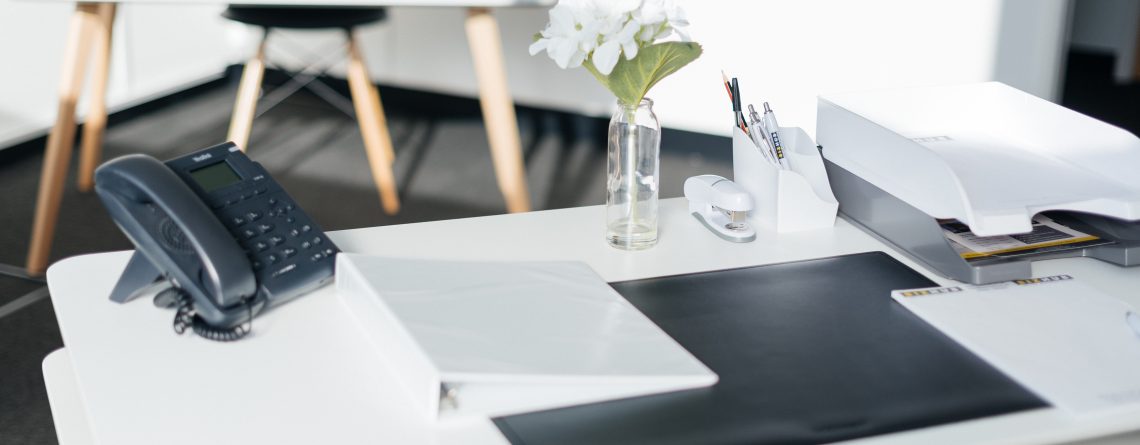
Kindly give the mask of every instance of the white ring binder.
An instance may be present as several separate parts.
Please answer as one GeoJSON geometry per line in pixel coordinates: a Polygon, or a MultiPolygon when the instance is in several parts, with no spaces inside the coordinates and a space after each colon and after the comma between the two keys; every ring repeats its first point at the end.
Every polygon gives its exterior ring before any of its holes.
{"type": "Polygon", "coordinates": [[[344,253],[337,256],[337,292],[367,336],[391,365],[418,411],[427,419],[438,420],[475,415],[495,416],[715,385],[717,376],[614,290],[586,264],[575,262],[496,263],[399,259],[344,253]]]}

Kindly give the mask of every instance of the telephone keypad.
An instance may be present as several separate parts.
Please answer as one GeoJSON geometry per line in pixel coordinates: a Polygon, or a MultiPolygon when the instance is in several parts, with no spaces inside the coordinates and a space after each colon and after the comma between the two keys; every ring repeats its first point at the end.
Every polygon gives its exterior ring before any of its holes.
{"type": "MultiPolygon", "coordinates": [[[[314,265],[332,259],[336,252],[335,246],[328,246],[320,231],[312,224],[307,216],[286,196],[279,192],[273,192],[264,197],[243,200],[237,205],[228,206],[220,211],[233,216],[224,218],[238,242],[251,254],[250,263],[263,279],[274,280],[285,275],[284,270],[300,267],[305,263],[290,264],[285,260],[296,257],[303,250],[314,265]]],[[[238,194],[245,199],[248,191],[244,190],[238,194]]],[[[254,193],[261,196],[267,192],[254,193]]]]}

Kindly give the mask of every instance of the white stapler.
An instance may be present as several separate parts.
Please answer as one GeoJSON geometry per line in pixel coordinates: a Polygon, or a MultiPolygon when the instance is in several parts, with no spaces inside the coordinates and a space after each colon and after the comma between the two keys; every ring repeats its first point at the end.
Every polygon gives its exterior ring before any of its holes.
{"type": "Polygon", "coordinates": [[[753,198],[741,187],[728,179],[714,175],[701,175],[688,178],[684,184],[684,194],[689,203],[689,209],[694,217],[719,237],[732,242],[750,242],[756,239],[756,232],[746,221],[747,213],[753,209],[753,198]]]}

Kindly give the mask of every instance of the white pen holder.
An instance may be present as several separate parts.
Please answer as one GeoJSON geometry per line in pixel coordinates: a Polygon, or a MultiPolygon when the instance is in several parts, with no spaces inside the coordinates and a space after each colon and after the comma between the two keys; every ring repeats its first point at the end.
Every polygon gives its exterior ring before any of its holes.
{"type": "Polygon", "coordinates": [[[831,189],[819,150],[804,130],[798,127],[780,127],[780,137],[790,169],[784,170],[768,161],[746,133],[738,128],[733,129],[733,163],[734,181],[751,194],[754,200],[754,209],[748,214],[748,219],[754,226],[780,232],[790,232],[833,227],[838,208],[838,203],[831,189]]]}

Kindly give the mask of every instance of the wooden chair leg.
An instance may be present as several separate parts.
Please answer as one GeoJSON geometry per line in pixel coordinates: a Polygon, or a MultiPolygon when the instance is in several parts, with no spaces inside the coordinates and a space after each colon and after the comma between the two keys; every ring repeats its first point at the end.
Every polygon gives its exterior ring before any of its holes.
{"type": "Polygon", "coordinates": [[[260,92],[265,68],[265,48],[269,30],[266,30],[258,46],[255,56],[245,64],[240,82],[236,100],[227,137],[228,140],[236,144],[242,151],[246,150],[251,132],[253,120],[255,116],[258,97],[260,92]]]}
{"type": "Polygon", "coordinates": [[[77,186],[81,192],[88,192],[92,189],[94,171],[102,156],[103,136],[107,121],[106,100],[106,93],[111,54],[112,32],[116,11],[116,3],[105,3],[98,6],[98,25],[95,29],[93,42],[95,46],[93,56],[94,64],[91,76],[90,97],[90,109],[85,122],[81,143],[80,162],[78,173],[77,186]]]}
{"type": "Polygon", "coordinates": [[[92,30],[99,24],[98,10],[100,5],[92,3],[78,3],[70,21],[62,68],[56,120],[48,137],[37,198],[37,202],[26,268],[30,276],[43,276],[49,259],[54,230],[57,220],[76,130],[75,115],[77,101],[82,91],[86,62],[89,54],[92,30]]]}
{"type": "Polygon", "coordinates": [[[394,164],[395,160],[395,155],[394,148],[391,142],[391,138],[385,114],[384,114],[378,88],[375,83],[369,82],[369,85],[372,98],[371,100],[375,103],[378,110],[380,130],[382,134],[381,136],[382,146],[386,159],[389,164],[394,164]]]}
{"type": "Polygon", "coordinates": [[[508,87],[499,28],[489,8],[470,8],[466,21],[466,30],[478,83],[481,106],[498,183],[506,201],[508,212],[525,212],[531,210],[517,122],[513,103],[508,87]]]}
{"type": "Polygon", "coordinates": [[[354,34],[349,32],[349,49],[348,78],[353,102],[374,181],[379,191],[383,208],[386,213],[391,215],[398,213],[400,205],[393,170],[394,153],[386,120],[378,94],[361,56],[358,44],[354,34]]]}

